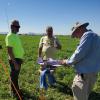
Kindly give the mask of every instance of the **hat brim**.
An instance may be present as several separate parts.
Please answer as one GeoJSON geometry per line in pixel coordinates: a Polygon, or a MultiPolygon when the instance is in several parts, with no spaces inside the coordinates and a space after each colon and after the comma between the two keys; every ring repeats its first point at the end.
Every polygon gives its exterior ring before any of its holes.
{"type": "Polygon", "coordinates": [[[86,23],[82,24],[76,28],[72,31],[72,37],[73,35],[78,28],[82,27],[86,27],[90,24],[89,23],[86,23]]]}

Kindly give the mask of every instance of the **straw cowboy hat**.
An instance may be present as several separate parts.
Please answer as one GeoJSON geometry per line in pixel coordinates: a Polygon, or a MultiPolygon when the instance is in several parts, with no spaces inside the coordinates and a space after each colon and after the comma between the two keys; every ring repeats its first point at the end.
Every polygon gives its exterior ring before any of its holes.
{"type": "Polygon", "coordinates": [[[86,27],[90,24],[87,22],[82,24],[78,22],[77,22],[74,27],[72,27],[71,31],[72,29],[72,36],[76,30],[81,27],[86,27]]]}

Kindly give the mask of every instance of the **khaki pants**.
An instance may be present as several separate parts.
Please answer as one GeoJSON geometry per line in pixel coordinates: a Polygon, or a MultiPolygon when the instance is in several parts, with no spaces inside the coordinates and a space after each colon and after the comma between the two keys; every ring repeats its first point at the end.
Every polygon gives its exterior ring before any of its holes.
{"type": "Polygon", "coordinates": [[[72,86],[73,96],[74,96],[74,100],[88,100],[89,95],[96,81],[97,77],[97,73],[90,73],[86,74],[77,74],[74,78],[72,86]]]}

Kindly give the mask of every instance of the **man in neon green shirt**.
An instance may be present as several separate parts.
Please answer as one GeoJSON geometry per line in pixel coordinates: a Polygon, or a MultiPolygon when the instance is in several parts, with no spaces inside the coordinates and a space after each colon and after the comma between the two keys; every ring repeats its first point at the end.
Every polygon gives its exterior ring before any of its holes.
{"type": "Polygon", "coordinates": [[[12,92],[14,96],[18,97],[18,94],[19,92],[20,97],[21,95],[21,93],[19,89],[18,81],[18,77],[20,72],[21,66],[23,59],[24,54],[24,50],[22,46],[21,41],[17,33],[19,32],[20,24],[19,26],[19,21],[15,20],[13,20],[11,24],[11,32],[7,34],[6,39],[5,39],[8,52],[9,58],[9,62],[11,70],[10,73],[11,80],[13,83],[13,84],[11,83],[11,92],[12,92]],[[16,94],[16,90],[17,88],[18,93],[17,93],[16,94]],[[12,85],[14,84],[14,86],[12,85]],[[15,88],[13,87],[15,86],[15,88]]]}

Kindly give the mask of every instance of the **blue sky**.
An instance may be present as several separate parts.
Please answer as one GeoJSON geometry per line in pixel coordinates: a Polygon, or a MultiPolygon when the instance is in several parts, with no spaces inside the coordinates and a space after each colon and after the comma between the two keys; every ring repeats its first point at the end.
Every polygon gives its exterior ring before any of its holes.
{"type": "Polygon", "coordinates": [[[45,31],[46,26],[51,25],[49,26],[53,26],[54,30],[54,33],[59,34],[70,34],[70,30],[74,24],[78,21],[83,23],[84,22],[89,22],[90,24],[88,28],[90,28],[96,32],[100,34],[100,0],[0,0],[0,32],[4,32],[9,30],[8,27],[8,22],[9,24],[12,19],[17,19],[19,20],[21,25],[20,32],[26,33],[27,32],[44,33],[45,31]]]}

